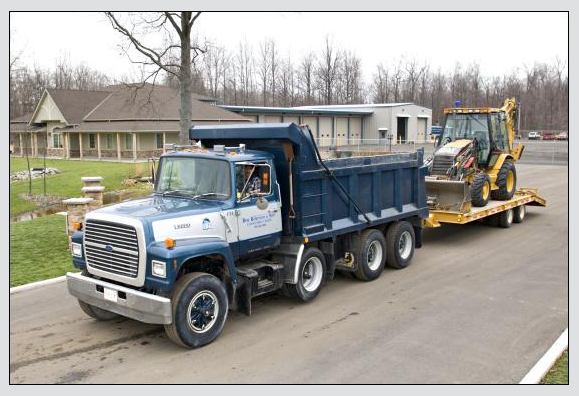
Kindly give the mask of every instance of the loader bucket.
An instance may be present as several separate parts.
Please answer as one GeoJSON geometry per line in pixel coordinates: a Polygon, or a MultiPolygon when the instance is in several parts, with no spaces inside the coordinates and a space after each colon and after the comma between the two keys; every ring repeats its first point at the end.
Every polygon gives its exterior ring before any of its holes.
{"type": "Polygon", "coordinates": [[[425,181],[427,198],[429,208],[433,210],[439,210],[452,211],[464,213],[470,211],[471,207],[471,192],[470,185],[463,181],[456,181],[431,179],[427,177],[425,181]]]}

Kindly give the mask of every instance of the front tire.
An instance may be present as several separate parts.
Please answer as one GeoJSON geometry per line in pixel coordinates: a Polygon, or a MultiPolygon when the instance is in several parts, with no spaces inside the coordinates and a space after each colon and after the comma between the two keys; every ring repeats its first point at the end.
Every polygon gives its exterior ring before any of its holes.
{"type": "Polygon", "coordinates": [[[483,207],[487,205],[491,194],[491,184],[490,177],[485,173],[479,173],[474,176],[473,182],[471,188],[471,202],[473,206],[478,207],[483,207]]]}
{"type": "Polygon", "coordinates": [[[212,275],[205,273],[190,273],[184,275],[178,280],[173,293],[173,316],[171,325],[165,325],[165,330],[169,338],[178,345],[187,348],[197,348],[208,344],[215,340],[221,332],[226,321],[228,310],[228,299],[225,287],[219,279],[212,275]]]}
{"type": "Polygon", "coordinates": [[[517,178],[515,166],[511,159],[506,159],[502,165],[497,175],[497,178],[495,184],[497,185],[498,189],[491,192],[492,198],[496,200],[507,200],[511,199],[514,195],[516,191],[516,186],[517,178]]]}
{"type": "Polygon", "coordinates": [[[410,263],[413,256],[415,245],[415,235],[413,227],[406,221],[400,221],[391,225],[388,229],[386,237],[387,244],[386,248],[387,252],[387,265],[393,268],[398,269],[406,268],[410,263]]]}
{"type": "Polygon", "coordinates": [[[364,230],[361,235],[359,250],[357,253],[358,265],[355,275],[357,279],[365,281],[371,281],[377,279],[381,274],[384,268],[386,260],[386,242],[384,236],[381,231],[374,229],[367,230],[364,230]]]}
{"type": "Polygon", "coordinates": [[[109,321],[120,317],[120,315],[89,304],[80,300],[78,300],[79,305],[82,310],[89,316],[97,320],[102,321],[109,321]]]}
{"type": "Polygon", "coordinates": [[[326,271],[326,267],[325,258],[322,252],[318,248],[310,247],[303,254],[299,264],[298,275],[298,279],[296,284],[284,284],[283,291],[286,296],[306,302],[314,299],[319,293],[325,281],[326,271]]]}

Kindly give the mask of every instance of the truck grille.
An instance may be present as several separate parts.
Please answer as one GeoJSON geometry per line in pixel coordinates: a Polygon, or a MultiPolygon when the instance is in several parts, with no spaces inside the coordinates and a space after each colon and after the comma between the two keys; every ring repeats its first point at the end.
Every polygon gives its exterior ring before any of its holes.
{"type": "Polygon", "coordinates": [[[441,176],[446,175],[447,172],[454,163],[454,157],[448,156],[439,155],[434,157],[432,168],[431,175],[435,176],[441,176]]]}
{"type": "Polygon", "coordinates": [[[136,231],[134,227],[128,225],[98,220],[88,219],[85,225],[84,242],[87,262],[90,267],[113,274],[127,277],[136,278],[138,273],[139,257],[138,241],[136,231]]]}

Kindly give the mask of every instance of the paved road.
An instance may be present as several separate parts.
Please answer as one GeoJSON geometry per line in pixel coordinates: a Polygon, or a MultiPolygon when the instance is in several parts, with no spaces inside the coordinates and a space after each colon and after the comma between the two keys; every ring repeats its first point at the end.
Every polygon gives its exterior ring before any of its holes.
{"type": "Polygon", "coordinates": [[[548,208],[530,208],[525,222],[508,229],[491,228],[483,225],[451,226],[425,232],[425,246],[416,252],[412,265],[403,271],[387,270],[377,281],[366,283],[340,276],[326,287],[313,303],[302,304],[274,295],[256,301],[253,317],[231,313],[223,332],[216,342],[198,350],[184,350],[168,341],[161,327],[141,324],[130,319],[98,324],[84,315],[61,283],[13,295],[10,299],[10,382],[15,383],[151,383],[161,382],[196,383],[516,383],[522,378],[568,325],[568,250],[567,167],[519,165],[520,185],[540,187],[549,204],[548,208]]]}

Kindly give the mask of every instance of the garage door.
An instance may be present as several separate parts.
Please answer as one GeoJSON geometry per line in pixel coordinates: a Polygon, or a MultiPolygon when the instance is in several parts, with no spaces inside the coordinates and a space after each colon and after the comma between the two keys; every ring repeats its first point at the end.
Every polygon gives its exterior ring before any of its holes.
{"type": "Polygon", "coordinates": [[[317,117],[302,117],[302,121],[303,123],[308,125],[312,132],[312,133],[316,139],[320,137],[318,136],[317,123],[317,117]]]}
{"type": "Polygon", "coordinates": [[[332,125],[333,121],[332,117],[319,117],[319,140],[318,144],[321,146],[330,146],[332,141],[332,125]]]}
{"type": "Polygon", "coordinates": [[[268,123],[281,123],[281,116],[267,115],[265,117],[265,122],[268,123]]]}
{"type": "Polygon", "coordinates": [[[350,118],[350,144],[357,144],[359,143],[361,138],[362,120],[361,118],[350,118]]]}
{"type": "Polygon", "coordinates": [[[421,142],[425,141],[426,137],[427,119],[425,118],[421,117],[417,118],[417,141],[421,142]]]}
{"type": "Polygon", "coordinates": [[[297,125],[299,125],[299,117],[297,116],[284,116],[283,121],[285,123],[294,123],[297,125]]]}
{"type": "Polygon", "coordinates": [[[339,146],[347,145],[348,143],[348,119],[345,117],[337,117],[336,120],[336,136],[335,134],[336,141],[336,145],[339,146]]]}

